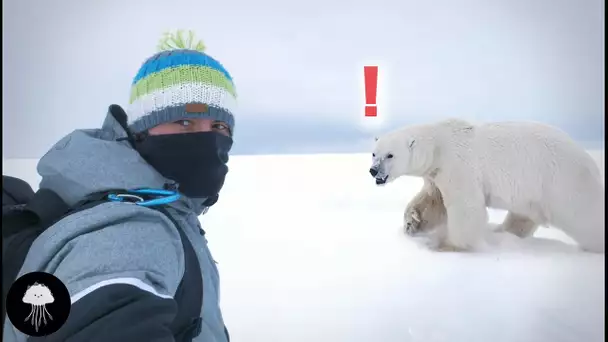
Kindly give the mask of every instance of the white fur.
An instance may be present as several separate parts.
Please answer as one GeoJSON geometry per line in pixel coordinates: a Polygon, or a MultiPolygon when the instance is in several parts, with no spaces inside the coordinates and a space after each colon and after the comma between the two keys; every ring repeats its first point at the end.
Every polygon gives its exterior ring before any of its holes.
{"type": "Polygon", "coordinates": [[[377,140],[371,167],[378,172],[376,177],[388,183],[403,175],[423,177],[426,185],[406,211],[406,226],[409,212],[415,207],[419,212],[428,202],[439,203],[433,198],[425,198],[425,194],[436,196],[431,186],[436,186],[444,205],[424,215],[435,215],[435,220],[441,220],[441,211],[445,209],[447,224],[445,245],[460,250],[472,249],[479,244],[488,220],[486,207],[507,210],[509,214],[500,228],[521,237],[531,236],[539,225],[549,225],[561,229],[587,251],[604,253],[604,187],[598,167],[590,155],[561,130],[542,124],[527,122],[503,122],[475,126],[463,120],[452,119],[431,124],[411,126],[389,133],[377,140]]]}

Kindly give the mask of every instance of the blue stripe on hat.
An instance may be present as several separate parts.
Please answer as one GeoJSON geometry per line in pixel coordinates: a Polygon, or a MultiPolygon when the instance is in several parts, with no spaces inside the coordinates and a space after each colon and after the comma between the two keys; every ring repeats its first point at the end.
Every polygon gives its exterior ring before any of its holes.
{"type": "Polygon", "coordinates": [[[132,84],[133,84],[153,73],[161,71],[165,69],[179,66],[188,65],[207,66],[222,72],[232,83],[232,78],[226,69],[217,61],[211,57],[201,52],[189,50],[174,50],[172,51],[167,51],[157,54],[144,63],[135,77],[132,84]]]}

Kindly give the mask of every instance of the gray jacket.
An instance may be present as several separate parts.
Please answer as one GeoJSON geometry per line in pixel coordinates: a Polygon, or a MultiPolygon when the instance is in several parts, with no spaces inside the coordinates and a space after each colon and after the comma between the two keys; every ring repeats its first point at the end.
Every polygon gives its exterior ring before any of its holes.
{"type": "MultiPolygon", "coordinates": [[[[145,335],[154,337],[153,341],[174,341],[167,325],[172,321],[177,309],[173,296],[184,273],[184,252],[178,231],[169,219],[157,211],[126,203],[109,202],[71,215],[56,223],[35,240],[18,276],[34,271],[43,271],[55,275],[68,287],[72,302],[70,316],[63,329],[71,329],[85,340],[106,341],[103,331],[112,332],[113,340],[121,330],[128,331],[130,336],[145,335]],[[116,298],[129,302],[126,306],[111,302],[116,298]]],[[[75,204],[91,193],[113,189],[162,188],[168,181],[147,164],[127,142],[116,140],[127,135],[112,116],[108,115],[101,130],[77,130],[60,140],[38,163],[38,172],[43,177],[39,187],[56,191],[69,205],[75,204]]],[[[183,197],[169,205],[168,211],[184,230],[196,252],[203,276],[202,331],[195,341],[206,342],[226,342],[227,338],[219,305],[219,275],[198,220],[204,209],[202,202],[183,197]]],[[[15,329],[8,318],[5,322],[3,341],[26,341],[27,337],[15,329]]]]}

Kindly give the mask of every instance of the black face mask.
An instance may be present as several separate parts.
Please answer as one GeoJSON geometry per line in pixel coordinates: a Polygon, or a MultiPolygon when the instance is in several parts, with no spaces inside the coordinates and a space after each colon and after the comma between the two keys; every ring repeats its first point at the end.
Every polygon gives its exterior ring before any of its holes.
{"type": "Polygon", "coordinates": [[[228,169],[227,165],[229,152],[233,143],[231,138],[215,132],[198,132],[191,133],[160,135],[147,135],[135,141],[135,148],[145,160],[163,176],[178,183],[180,192],[191,198],[209,198],[216,197],[223,186],[228,169]]]}

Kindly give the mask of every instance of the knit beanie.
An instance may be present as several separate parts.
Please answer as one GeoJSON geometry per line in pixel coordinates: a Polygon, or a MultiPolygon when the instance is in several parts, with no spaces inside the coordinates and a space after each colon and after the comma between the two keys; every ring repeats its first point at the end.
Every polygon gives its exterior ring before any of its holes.
{"type": "Polygon", "coordinates": [[[216,60],[205,53],[205,46],[202,41],[194,41],[194,34],[190,31],[185,38],[181,30],[174,34],[168,33],[163,36],[158,47],[159,52],[147,59],[140,68],[132,83],[131,93],[128,110],[129,127],[133,133],[139,133],[161,124],[186,119],[205,118],[225,122],[233,134],[235,125],[234,114],[236,103],[236,93],[232,78],[226,69],[216,60]]]}

